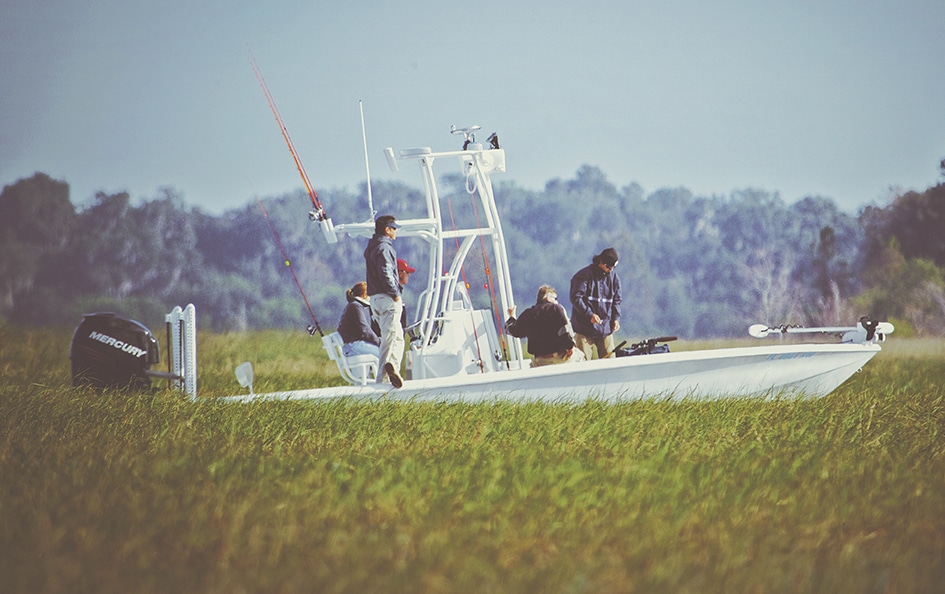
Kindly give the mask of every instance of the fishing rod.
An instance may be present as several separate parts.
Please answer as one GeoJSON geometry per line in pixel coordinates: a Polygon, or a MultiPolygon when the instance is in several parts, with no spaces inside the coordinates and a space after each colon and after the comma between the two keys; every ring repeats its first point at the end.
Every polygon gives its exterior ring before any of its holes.
{"type": "MultiPolygon", "coordinates": [[[[327,215],[300,158],[279,110],[254,57],[250,50],[250,63],[259,84],[263,91],[267,101],[300,175],[314,209],[309,215],[312,220],[322,221],[328,219],[327,215]]],[[[308,325],[306,329],[312,337],[316,331],[324,338],[324,334],[294,270],[284,247],[261,201],[257,195],[256,200],[269,226],[275,240],[283,256],[284,262],[289,269],[310,314],[313,324],[308,325]]]]}
{"type": "Polygon", "coordinates": [[[268,224],[277,245],[282,253],[284,264],[289,270],[312,318],[313,324],[308,325],[306,329],[309,334],[313,336],[316,331],[324,338],[324,334],[297,276],[291,264],[291,262],[283,245],[262,202],[256,194],[256,200],[268,224]]]}
{"type": "MultiPolygon", "coordinates": [[[[473,309],[471,307],[470,312],[470,317],[472,321],[472,327],[474,342],[477,352],[477,364],[481,373],[485,372],[483,359],[479,343],[479,337],[475,322],[473,309]]],[[[471,286],[467,279],[465,269],[465,263],[460,267],[460,271],[464,288],[467,294],[471,286]]],[[[447,203],[450,216],[450,219],[454,232],[457,228],[454,217],[451,203],[451,199],[447,196],[447,203]]],[[[461,250],[459,236],[454,237],[457,253],[461,250]]]]}
{"type": "Polygon", "coordinates": [[[262,89],[271,110],[278,124],[283,137],[287,145],[302,179],[308,194],[315,210],[310,215],[313,220],[325,220],[327,216],[300,158],[269,89],[259,69],[254,57],[250,51],[250,62],[258,82],[262,89]]]}
{"type": "MultiPolygon", "coordinates": [[[[480,233],[479,241],[491,304],[492,314],[498,330],[498,336],[503,357],[506,363],[507,369],[511,369],[507,341],[504,330],[504,316],[499,307],[496,295],[490,263],[484,241],[484,237],[480,233]]],[[[477,191],[475,185],[471,187],[469,181],[469,174],[467,173],[465,188],[469,197],[475,217],[477,228],[482,228],[479,212],[474,196],[477,191]]],[[[471,132],[480,128],[478,125],[463,129],[457,129],[454,125],[451,129],[453,133],[464,133],[466,140],[463,145],[465,150],[469,143],[475,139],[471,132]]]]}

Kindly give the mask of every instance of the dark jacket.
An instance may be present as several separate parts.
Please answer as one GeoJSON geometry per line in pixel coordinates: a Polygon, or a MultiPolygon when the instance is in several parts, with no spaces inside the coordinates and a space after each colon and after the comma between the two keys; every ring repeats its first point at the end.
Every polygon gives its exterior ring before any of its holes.
{"type": "Polygon", "coordinates": [[[565,309],[560,304],[552,302],[544,302],[535,305],[523,311],[519,318],[510,317],[506,323],[506,329],[509,334],[521,338],[527,338],[528,342],[527,347],[528,352],[534,356],[541,356],[564,352],[572,348],[574,344],[571,334],[565,309]]]}
{"type": "Polygon", "coordinates": [[[577,272],[571,279],[570,292],[570,299],[572,306],[572,324],[574,332],[592,338],[600,338],[612,334],[612,320],[620,320],[621,288],[620,280],[615,271],[605,272],[595,264],[591,264],[577,272]],[[591,324],[590,319],[595,312],[601,319],[601,324],[591,324]]]}
{"type": "Polygon", "coordinates": [[[400,293],[396,263],[397,257],[393,245],[392,239],[384,235],[375,235],[370,240],[364,252],[366,267],[367,295],[371,296],[377,294],[386,294],[393,298],[399,297],[400,293]]]}
{"type": "Polygon", "coordinates": [[[338,331],[345,344],[359,341],[363,341],[380,346],[379,331],[375,329],[369,305],[355,299],[346,305],[338,325],[338,331]]]}

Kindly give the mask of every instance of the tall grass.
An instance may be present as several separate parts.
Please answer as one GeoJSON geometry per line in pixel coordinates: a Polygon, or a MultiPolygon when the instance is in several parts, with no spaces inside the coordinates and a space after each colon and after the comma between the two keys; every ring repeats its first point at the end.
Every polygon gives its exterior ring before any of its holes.
{"type": "MultiPolygon", "coordinates": [[[[69,388],[68,332],[0,330],[0,592],[932,592],[945,583],[945,366],[941,341],[887,343],[884,351],[840,389],[823,399],[632,402],[614,406],[592,401],[580,405],[311,402],[226,403],[210,397],[193,402],[163,388],[150,395],[69,388]]],[[[259,391],[339,383],[317,340],[275,332],[200,336],[201,393],[212,396],[239,392],[232,369],[252,353],[259,391]]]]}

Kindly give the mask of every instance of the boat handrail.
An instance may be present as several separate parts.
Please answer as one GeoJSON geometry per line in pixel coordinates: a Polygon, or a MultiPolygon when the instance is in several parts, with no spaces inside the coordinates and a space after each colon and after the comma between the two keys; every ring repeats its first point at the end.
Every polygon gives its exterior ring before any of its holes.
{"type": "MultiPolygon", "coordinates": [[[[435,240],[436,234],[437,223],[435,219],[427,218],[420,218],[416,219],[398,219],[397,222],[400,226],[400,236],[410,236],[421,237],[430,240],[435,240]]],[[[354,237],[373,237],[375,229],[373,222],[363,222],[359,223],[343,223],[332,226],[336,233],[342,232],[354,237]]]]}
{"type": "Polygon", "coordinates": [[[444,239],[474,236],[487,236],[496,234],[496,230],[485,227],[480,228],[451,230],[447,231],[443,231],[441,235],[444,239]]]}
{"type": "Polygon", "coordinates": [[[432,157],[436,158],[443,157],[460,157],[483,153],[504,153],[504,149],[497,149],[491,148],[481,145],[470,145],[470,148],[464,150],[462,149],[436,152],[427,147],[415,149],[401,149],[399,158],[405,160],[419,160],[432,157]]]}

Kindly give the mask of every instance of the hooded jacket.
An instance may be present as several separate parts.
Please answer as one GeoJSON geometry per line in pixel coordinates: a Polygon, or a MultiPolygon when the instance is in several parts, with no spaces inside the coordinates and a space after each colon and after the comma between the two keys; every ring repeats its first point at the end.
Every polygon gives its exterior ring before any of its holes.
{"type": "Polygon", "coordinates": [[[621,289],[620,281],[615,271],[605,272],[596,264],[590,264],[576,273],[571,279],[570,296],[572,307],[572,325],[575,333],[592,338],[600,338],[613,334],[612,321],[620,319],[621,289]],[[601,324],[591,324],[590,319],[595,312],[601,319],[601,324]]]}

